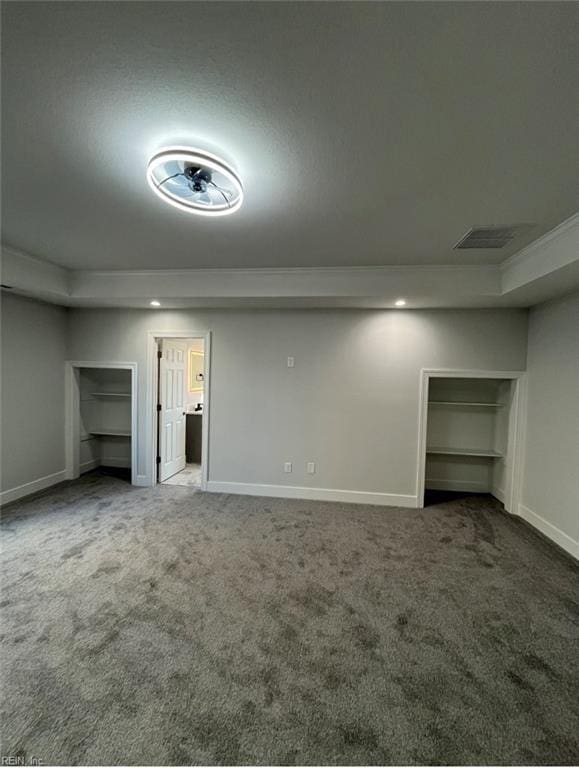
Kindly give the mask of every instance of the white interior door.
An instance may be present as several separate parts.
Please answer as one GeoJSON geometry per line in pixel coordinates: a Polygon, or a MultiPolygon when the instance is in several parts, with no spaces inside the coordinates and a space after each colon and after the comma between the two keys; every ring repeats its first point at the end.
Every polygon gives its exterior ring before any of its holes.
{"type": "Polygon", "coordinates": [[[159,391],[159,401],[161,405],[159,438],[160,444],[160,461],[159,481],[163,481],[185,468],[186,461],[185,452],[186,427],[185,402],[185,385],[187,350],[187,342],[167,339],[162,341],[160,362],[159,391]]]}

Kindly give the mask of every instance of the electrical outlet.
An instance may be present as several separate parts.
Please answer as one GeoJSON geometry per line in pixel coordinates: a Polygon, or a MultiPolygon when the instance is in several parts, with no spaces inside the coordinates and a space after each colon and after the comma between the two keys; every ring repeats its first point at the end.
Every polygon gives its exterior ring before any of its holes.
{"type": "Polygon", "coordinates": [[[308,462],[306,466],[308,475],[309,474],[314,474],[315,472],[315,463],[313,462],[308,462]]]}
{"type": "Polygon", "coordinates": [[[285,462],[284,465],[284,472],[287,473],[291,473],[292,471],[292,463],[290,462],[285,462]]]}
{"type": "Polygon", "coordinates": [[[293,368],[294,366],[294,358],[293,356],[289,356],[287,359],[287,367],[289,368],[293,368]]]}

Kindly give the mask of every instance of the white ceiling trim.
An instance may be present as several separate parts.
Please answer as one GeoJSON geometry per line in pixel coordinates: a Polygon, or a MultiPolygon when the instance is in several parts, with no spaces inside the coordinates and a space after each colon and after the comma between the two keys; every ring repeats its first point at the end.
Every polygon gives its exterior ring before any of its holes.
{"type": "Polygon", "coordinates": [[[554,281],[553,275],[574,275],[579,264],[579,213],[500,265],[462,265],[306,268],[79,271],[68,270],[9,247],[3,249],[2,282],[11,286],[16,292],[66,305],[145,306],[154,297],[167,306],[194,306],[196,302],[212,302],[220,306],[254,300],[279,300],[282,307],[292,300],[307,300],[310,306],[325,306],[331,299],[346,306],[367,305],[389,307],[399,297],[407,298],[409,307],[526,306],[573,288],[566,279],[554,281]]]}
{"type": "Polygon", "coordinates": [[[502,280],[502,292],[507,293],[517,290],[533,282],[579,262],[579,212],[532,243],[525,247],[501,264],[502,280]]]}
{"type": "Polygon", "coordinates": [[[72,276],[72,271],[8,246],[2,246],[2,270],[1,281],[3,285],[9,286],[17,292],[24,293],[49,301],[60,303],[65,303],[70,295],[72,276]]]}
{"type": "Polygon", "coordinates": [[[426,297],[488,295],[495,296],[500,294],[500,272],[494,266],[466,267],[452,267],[407,267],[293,269],[206,270],[141,272],[77,272],[73,280],[73,296],[78,299],[94,299],[99,297],[122,298],[154,297],[159,299],[180,298],[250,298],[381,297],[386,301],[407,295],[426,297]]]}
{"type": "Polygon", "coordinates": [[[569,232],[574,232],[576,236],[579,231],[579,212],[574,214],[549,231],[503,261],[500,266],[502,270],[507,270],[513,266],[524,261],[529,258],[532,254],[545,248],[552,240],[559,240],[569,232]]]}

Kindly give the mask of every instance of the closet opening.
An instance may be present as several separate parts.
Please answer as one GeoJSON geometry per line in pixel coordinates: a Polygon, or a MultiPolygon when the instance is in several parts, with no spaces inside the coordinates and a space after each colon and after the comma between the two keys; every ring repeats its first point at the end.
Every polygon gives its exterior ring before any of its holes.
{"type": "Polygon", "coordinates": [[[204,428],[206,392],[205,372],[206,362],[205,338],[201,337],[184,338],[160,338],[157,342],[156,466],[156,480],[160,483],[199,489],[204,488],[204,466],[206,462],[204,436],[206,432],[204,428]]]}
{"type": "Polygon", "coordinates": [[[489,494],[502,502],[507,511],[511,511],[517,489],[519,416],[522,373],[423,371],[421,453],[419,493],[419,505],[425,506],[474,494],[489,494]]]}
{"type": "Polygon", "coordinates": [[[101,472],[133,483],[135,474],[135,442],[136,422],[135,389],[136,364],[69,362],[67,366],[67,458],[67,477],[72,479],[97,469],[101,472]]]}

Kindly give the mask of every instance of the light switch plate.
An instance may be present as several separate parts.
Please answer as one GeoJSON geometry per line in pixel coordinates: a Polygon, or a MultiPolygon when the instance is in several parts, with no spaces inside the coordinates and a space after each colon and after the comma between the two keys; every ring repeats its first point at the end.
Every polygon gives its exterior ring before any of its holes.
{"type": "Polygon", "coordinates": [[[292,463],[290,462],[285,462],[284,465],[284,472],[287,473],[291,473],[292,471],[292,463]]]}
{"type": "Polygon", "coordinates": [[[315,472],[315,463],[313,462],[308,462],[306,466],[307,466],[307,473],[310,474],[314,474],[315,472]]]}
{"type": "Polygon", "coordinates": [[[292,356],[288,356],[287,361],[287,367],[289,368],[293,368],[294,366],[294,357],[292,356]]]}

